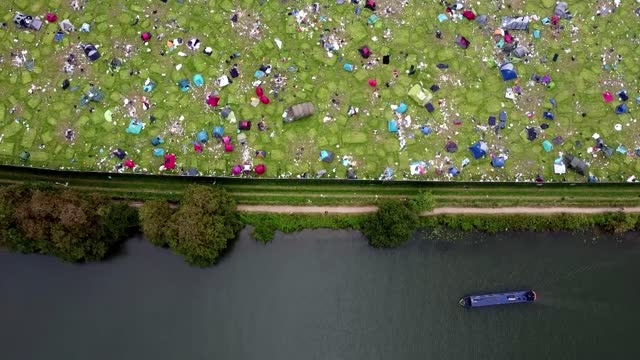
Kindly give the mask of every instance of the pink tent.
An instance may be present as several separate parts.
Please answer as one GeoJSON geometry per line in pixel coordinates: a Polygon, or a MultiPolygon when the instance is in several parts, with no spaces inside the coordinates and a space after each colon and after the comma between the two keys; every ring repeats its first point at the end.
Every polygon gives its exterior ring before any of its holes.
{"type": "Polygon", "coordinates": [[[224,136],[222,139],[223,143],[226,144],[230,144],[231,140],[229,136],[224,136]]]}
{"type": "Polygon", "coordinates": [[[614,99],[611,93],[607,91],[608,92],[603,92],[602,95],[605,102],[605,103],[609,103],[613,101],[614,99]]]}
{"type": "Polygon", "coordinates": [[[235,176],[239,175],[242,171],[242,166],[240,165],[235,165],[232,169],[232,175],[235,176]]]}
{"type": "Polygon", "coordinates": [[[226,143],[224,146],[224,151],[227,152],[232,152],[234,149],[233,145],[230,143],[226,143]]]}
{"type": "Polygon", "coordinates": [[[166,154],[164,158],[164,165],[166,169],[174,169],[176,164],[176,155],[174,154],[166,154]]]}
{"type": "Polygon", "coordinates": [[[369,78],[368,83],[371,87],[375,87],[377,86],[377,82],[376,79],[370,79],[369,78]]]}
{"type": "Polygon", "coordinates": [[[142,41],[147,42],[151,40],[151,34],[148,32],[143,32],[141,35],[141,37],[142,41]]]}
{"type": "Polygon", "coordinates": [[[270,101],[266,96],[262,95],[261,97],[260,95],[260,101],[264,104],[269,104],[270,102],[270,101]]]}
{"type": "Polygon", "coordinates": [[[220,98],[216,96],[212,95],[208,95],[206,101],[208,105],[213,107],[218,106],[218,105],[220,98]]]}
{"type": "Polygon", "coordinates": [[[135,163],[131,160],[129,159],[125,161],[124,164],[127,168],[131,168],[130,169],[135,167],[135,163]]]}
{"type": "Polygon", "coordinates": [[[264,173],[266,170],[266,168],[264,164],[258,164],[255,168],[255,173],[259,175],[264,174],[264,173]]]}

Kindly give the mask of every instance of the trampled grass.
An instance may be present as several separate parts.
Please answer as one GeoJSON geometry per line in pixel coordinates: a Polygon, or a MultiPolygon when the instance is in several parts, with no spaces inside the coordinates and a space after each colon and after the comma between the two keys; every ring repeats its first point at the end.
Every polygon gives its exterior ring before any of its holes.
{"type": "Polygon", "coordinates": [[[0,157],[4,163],[19,164],[22,151],[32,154],[26,165],[69,169],[114,171],[121,161],[110,154],[119,147],[139,166],[124,172],[158,173],[164,159],[153,155],[152,137],[164,136],[164,152],[177,154],[177,168],[165,173],[174,174],[193,168],[203,175],[229,175],[234,164],[267,164],[266,177],[314,176],[318,170],[327,170],[325,177],[345,178],[347,167],[341,163],[345,156],[361,178],[378,178],[388,166],[395,170],[394,179],[446,180],[449,166],[460,167],[464,158],[472,159],[456,179],[476,181],[527,181],[541,173],[547,181],[585,181],[583,177],[569,173],[563,176],[553,174],[553,162],[562,152],[575,155],[589,162],[588,171],[605,181],[621,181],[640,173],[640,158],[632,154],[640,143],[636,114],[640,73],[637,4],[626,0],[615,12],[595,15],[604,2],[570,2],[571,20],[560,19],[561,29],[532,20],[529,31],[510,32],[531,54],[523,59],[514,59],[522,92],[515,102],[504,97],[506,88],[516,86],[515,81],[504,82],[490,60],[505,61],[505,57],[491,36],[501,16],[524,15],[553,16],[555,3],[549,0],[512,2],[498,11],[497,1],[464,2],[477,13],[490,16],[486,30],[475,22],[462,19],[439,22],[436,17],[446,9],[436,1],[379,1],[376,13],[364,8],[356,15],[356,5],[322,2],[315,12],[312,1],[150,1],[87,1],[82,10],[73,10],[69,0],[11,0],[0,3],[0,16],[7,26],[1,29],[0,56],[0,157]],[[57,14],[57,23],[46,23],[40,31],[17,29],[11,20],[17,11],[43,18],[48,11],[57,14]],[[505,169],[492,168],[488,156],[474,161],[466,147],[483,137],[493,155],[508,155],[505,169]],[[436,109],[432,114],[407,96],[410,86],[440,86],[432,101],[436,109]],[[307,101],[315,104],[314,116],[284,125],[280,116],[286,107],[307,101]],[[387,120],[398,118],[390,106],[407,103],[409,120],[400,128],[407,145],[401,150],[398,135],[387,131],[387,120]],[[229,106],[238,120],[253,120],[245,152],[236,140],[238,125],[219,115],[222,107],[229,106]],[[601,93],[608,90],[615,96],[620,89],[627,89],[629,113],[617,116],[613,109],[622,102],[604,103],[601,93]],[[624,145],[629,153],[589,154],[587,149],[595,145],[592,134],[599,133],[610,148],[624,145]],[[79,29],[86,22],[92,31],[65,34],[60,42],[53,41],[61,20],[68,19],[79,29]],[[211,136],[212,127],[221,125],[237,147],[229,154],[211,136]],[[496,134],[486,121],[490,115],[497,116],[501,109],[508,113],[507,127],[496,134]],[[538,126],[543,123],[550,125],[538,139],[530,142],[519,135],[526,126],[538,126]],[[82,43],[94,43],[103,57],[90,64],[77,46],[82,43]],[[202,74],[205,84],[182,93],[176,83],[183,78],[191,80],[195,74],[202,74]],[[79,98],[93,87],[105,92],[104,100],[81,106],[79,98]],[[256,81],[260,80],[270,104],[251,106],[256,81]],[[230,85],[220,88],[215,79],[228,74],[234,63],[240,74],[230,85]],[[195,134],[204,128],[210,137],[201,154],[194,151],[195,134]],[[426,175],[409,175],[409,165],[416,160],[430,163],[426,175]],[[550,75],[556,88],[550,89],[529,80],[533,74],[550,75]],[[565,142],[547,153],[542,149],[543,136],[549,140],[561,135],[565,142]],[[341,47],[330,55],[318,42],[324,34],[341,47]],[[125,131],[132,117],[146,124],[138,136],[125,131]],[[334,151],[337,158],[330,164],[319,161],[319,151],[324,149],[334,151]],[[454,44],[456,34],[465,36],[472,43],[465,51],[454,44]],[[443,151],[448,138],[458,143],[459,150],[453,154],[443,151]],[[271,65],[270,75],[259,79],[253,75],[263,65],[271,65]],[[210,93],[221,97],[218,107],[208,106],[204,100],[210,93]],[[62,71],[70,54],[76,55],[72,73],[62,71]],[[366,61],[357,50],[366,44],[374,54],[366,61]],[[202,42],[198,50],[187,49],[186,42],[197,37],[202,42]],[[170,51],[166,41],[183,38],[183,44],[170,51]],[[151,93],[142,91],[146,78],[157,84],[151,93]],[[426,123],[433,129],[431,135],[423,135],[419,128],[426,123]],[[153,36],[146,45],[139,37],[146,30],[153,36]],[[264,116],[268,129],[260,132],[256,125],[264,116]],[[543,111],[553,111],[555,120],[543,120],[543,111]],[[360,110],[356,116],[346,115],[350,105],[360,110]],[[266,150],[266,158],[254,158],[255,150],[266,150]],[[345,62],[357,67],[352,73],[343,69],[345,62]],[[123,63],[117,69],[110,65],[115,57],[123,63]],[[70,88],[62,91],[61,83],[69,78],[70,88]],[[71,141],[64,137],[69,128],[75,135],[71,141]],[[382,56],[390,54],[390,64],[382,64],[382,56]],[[294,10],[306,12],[306,17],[291,15],[294,10]],[[202,52],[207,46],[213,49],[211,57],[202,52]],[[442,40],[435,37],[436,27],[442,32],[442,40]],[[448,64],[449,69],[436,68],[437,63],[448,64]],[[369,86],[368,79],[376,79],[377,87],[369,86]],[[533,30],[540,30],[540,39],[534,38],[533,30]],[[555,98],[558,107],[553,107],[548,98],[555,98]],[[416,74],[407,73],[413,64],[416,74]],[[142,107],[145,99],[151,108],[142,107]],[[237,13],[237,23],[230,20],[237,13]]]}

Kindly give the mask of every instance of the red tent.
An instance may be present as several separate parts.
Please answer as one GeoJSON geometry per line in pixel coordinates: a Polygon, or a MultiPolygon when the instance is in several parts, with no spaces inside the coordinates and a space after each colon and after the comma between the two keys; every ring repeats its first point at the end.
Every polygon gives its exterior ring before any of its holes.
{"type": "Polygon", "coordinates": [[[256,166],[254,170],[255,170],[256,174],[261,175],[262,173],[263,175],[266,170],[266,166],[264,164],[260,164],[256,166]]]}
{"type": "Polygon", "coordinates": [[[213,107],[217,106],[220,99],[219,97],[211,95],[208,95],[207,99],[206,101],[208,105],[213,107]]]}
{"type": "Polygon", "coordinates": [[[473,12],[469,10],[465,10],[462,15],[467,19],[469,20],[473,20],[477,17],[476,16],[473,12]]]}
{"type": "Polygon", "coordinates": [[[194,143],[193,146],[194,146],[194,150],[198,153],[202,153],[203,150],[202,145],[198,144],[199,143],[194,143]]]}
{"type": "Polygon", "coordinates": [[[45,18],[48,22],[52,23],[57,21],[57,15],[54,13],[49,12],[49,13],[46,14],[45,18]]]}
{"type": "Polygon", "coordinates": [[[131,160],[129,159],[125,161],[124,164],[126,167],[131,169],[135,167],[135,163],[131,160]]]}
{"type": "Polygon", "coordinates": [[[258,97],[262,97],[264,94],[263,89],[259,86],[257,87],[256,88],[256,94],[258,97]]]}
{"type": "Polygon", "coordinates": [[[173,169],[175,168],[176,156],[175,154],[166,154],[164,158],[164,165],[166,169],[173,169]]]}
{"type": "Polygon", "coordinates": [[[234,148],[232,144],[230,143],[226,143],[224,146],[224,151],[227,152],[232,152],[234,148]]]}
{"type": "Polygon", "coordinates": [[[266,96],[262,95],[261,97],[260,95],[260,100],[264,105],[265,103],[265,105],[270,103],[270,101],[266,96]]]}

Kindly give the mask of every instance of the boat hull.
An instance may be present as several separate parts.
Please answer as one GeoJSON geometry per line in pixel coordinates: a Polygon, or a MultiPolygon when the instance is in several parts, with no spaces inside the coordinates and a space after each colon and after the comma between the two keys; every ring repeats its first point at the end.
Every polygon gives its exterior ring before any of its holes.
{"type": "Polygon", "coordinates": [[[532,290],[522,290],[520,291],[514,291],[510,292],[486,294],[465,296],[459,302],[460,306],[471,308],[502,305],[534,302],[536,299],[536,293],[532,290]]]}

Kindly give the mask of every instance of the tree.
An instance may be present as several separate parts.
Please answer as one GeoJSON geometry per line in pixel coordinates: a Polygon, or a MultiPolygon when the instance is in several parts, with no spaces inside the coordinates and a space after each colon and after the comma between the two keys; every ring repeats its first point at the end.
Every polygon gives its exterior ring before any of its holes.
{"type": "Polygon", "coordinates": [[[68,261],[94,261],[102,259],[137,226],[136,212],[125,205],[116,205],[108,198],[98,195],[86,195],[73,191],[48,188],[23,186],[15,188],[12,192],[2,191],[0,202],[0,236],[5,237],[6,246],[11,249],[24,252],[48,254],[56,256],[68,261]]]}
{"type": "Polygon", "coordinates": [[[169,203],[165,201],[154,200],[150,201],[146,201],[139,210],[140,224],[145,237],[153,244],[157,246],[168,246],[168,241],[167,233],[168,229],[168,224],[174,212],[170,207],[169,203]]]}
{"type": "Polygon", "coordinates": [[[363,231],[374,247],[395,247],[404,244],[416,230],[418,225],[418,217],[416,213],[404,203],[396,200],[390,200],[380,204],[377,212],[364,221],[363,231]]]}
{"type": "Polygon", "coordinates": [[[236,207],[236,203],[230,195],[220,188],[196,185],[186,189],[179,208],[171,217],[167,230],[168,245],[176,252],[184,256],[187,263],[199,266],[208,266],[214,264],[220,255],[227,247],[229,241],[235,238],[237,233],[242,227],[236,207]]]}

